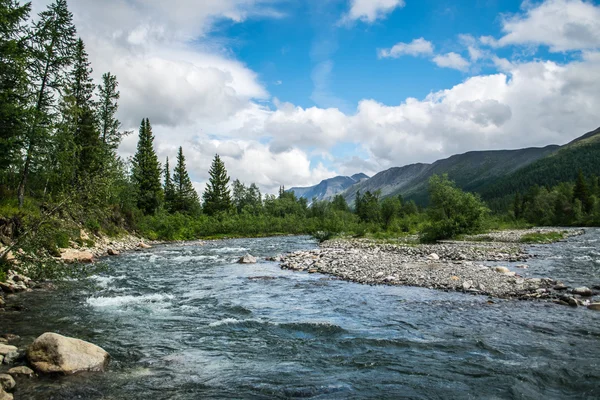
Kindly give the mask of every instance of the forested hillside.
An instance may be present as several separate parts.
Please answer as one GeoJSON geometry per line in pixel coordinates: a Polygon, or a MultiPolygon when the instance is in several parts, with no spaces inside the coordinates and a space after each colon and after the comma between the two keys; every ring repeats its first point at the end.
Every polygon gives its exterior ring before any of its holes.
{"type": "Polygon", "coordinates": [[[493,207],[501,210],[507,208],[512,197],[519,192],[523,193],[533,186],[552,187],[562,182],[574,182],[581,170],[584,176],[595,176],[600,175],[600,128],[599,128],[562,147],[554,153],[535,162],[483,187],[479,191],[484,199],[488,200],[493,207]]]}

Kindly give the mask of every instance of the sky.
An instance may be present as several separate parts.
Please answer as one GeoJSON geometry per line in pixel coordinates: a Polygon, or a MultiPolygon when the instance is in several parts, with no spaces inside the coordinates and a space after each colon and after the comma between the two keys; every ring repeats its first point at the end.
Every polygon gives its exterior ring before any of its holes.
{"type": "MultiPolygon", "coordinates": [[[[257,183],[265,193],[275,193],[280,186],[312,186],[327,178],[361,172],[372,175],[387,168],[421,162],[429,162],[473,150],[511,149],[565,143],[600,126],[600,1],[579,0],[215,0],[68,0],[79,34],[86,44],[97,81],[105,71],[117,75],[121,94],[119,116],[124,129],[135,131],[124,140],[119,152],[127,159],[135,152],[140,119],[149,117],[155,136],[155,147],[160,160],[174,160],[179,146],[183,148],[191,178],[199,191],[203,190],[214,154],[220,154],[232,179],[257,183]]],[[[34,13],[42,11],[51,0],[32,0],[34,13]]]]}

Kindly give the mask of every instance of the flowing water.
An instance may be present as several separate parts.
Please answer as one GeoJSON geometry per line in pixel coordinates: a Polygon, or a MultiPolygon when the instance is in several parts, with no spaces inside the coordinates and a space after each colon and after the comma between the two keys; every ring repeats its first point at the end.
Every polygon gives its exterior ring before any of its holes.
{"type": "MultiPolygon", "coordinates": [[[[234,261],[246,252],[262,258],[284,252],[317,247],[308,237],[283,237],[216,241],[203,245],[165,245],[107,260],[109,272],[85,281],[69,282],[53,292],[32,292],[11,300],[21,302],[29,311],[20,313],[7,312],[0,316],[0,331],[19,333],[26,343],[47,330],[87,340],[104,347],[112,356],[109,372],[68,377],[44,377],[20,382],[15,399],[299,399],[401,399],[600,399],[600,312],[545,303],[497,300],[490,305],[486,297],[406,287],[368,286],[345,282],[316,274],[312,275],[281,270],[276,263],[263,262],[253,265],[238,265],[234,261]]],[[[530,247],[534,257],[525,272],[531,276],[551,276],[572,284],[600,284],[600,231],[596,230],[556,245],[530,247]]]]}

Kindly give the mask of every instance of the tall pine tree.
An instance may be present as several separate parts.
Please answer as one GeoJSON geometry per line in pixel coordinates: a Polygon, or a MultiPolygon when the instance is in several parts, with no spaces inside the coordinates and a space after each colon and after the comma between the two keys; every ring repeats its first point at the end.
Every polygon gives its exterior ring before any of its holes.
{"type": "Polygon", "coordinates": [[[137,205],[146,215],[153,214],[157,211],[162,201],[163,193],[160,180],[161,178],[161,167],[154,149],[153,144],[154,139],[149,119],[142,120],[139,132],[139,139],[137,147],[137,151],[132,160],[132,178],[137,190],[137,205]]]}
{"type": "Polygon", "coordinates": [[[206,188],[203,194],[203,211],[210,216],[214,215],[232,210],[233,206],[228,185],[230,179],[225,168],[224,164],[221,160],[218,154],[216,154],[209,172],[210,178],[206,188]]]}
{"type": "Polygon", "coordinates": [[[116,151],[121,142],[123,137],[129,133],[120,131],[121,125],[120,121],[115,117],[118,110],[118,101],[120,98],[120,93],[118,90],[118,82],[116,77],[109,72],[102,75],[102,83],[98,88],[99,93],[98,112],[98,118],[100,129],[100,135],[103,144],[108,151],[116,151]]]}
{"type": "Polygon", "coordinates": [[[163,188],[164,192],[165,208],[168,212],[174,212],[175,206],[175,187],[171,176],[168,157],[167,156],[164,171],[165,178],[163,188]]]}
{"type": "Polygon", "coordinates": [[[49,144],[56,117],[54,110],[56,103],[56,94],[63,87],[68,67],[72,66],[76,32],[72,14],[68,9],[66,0],[57,0],[48,6],[47,10],[41,13],[39,20],[35,23],[31,40],[32,61],[29,66],[29,75],[31,83],[31,94],[33,98],[32,111],[28,124],[23,142],[24,150],[24,158],[18,190],[19,206],[23,205],[26,188],[30,172],[34,168],[39,155],[49,150],[49,144]]]}
{"type": "Polygon", "coordinates": [[[18,156],[19,140],[25,125],[27,105],[27,91],[29,81],[27,71],[30,55],[27,43],[27,34],[25,24],[31,8],[30,2],[22,6],[16,0],[0,0],[0,173],[15,163],[18,156]]]}
{"type": "Polygon", "coordinates": [[[584,210],[587,214],[590,212],[593,206],[593,199],[591,198],[590,191],[587,184],[582,171],[581,168],[578,172],[578,175],[574,189],[574,200],[580,200],[584,210]]]}
{"type": "Polygon", "coordinates": [[[173,182],[175,188],[174,205],[174,211],[189,213],[193,213],[199,211],[199,199],[190,179],[186,169],[185,158],[183,154],[182,147],[179,147],[177,158],[177,164],[174,169],[173,182]]]}
{"type": "Polygon", "coordinates": [[[66,111],[72,115],[74,126],[73,135],[77,150],[77,161],[78,165],[77,174],[80,179],[88,178],[96,174],[99,171],[102,154],[102,148],[96,121],[95,109],[96,105],[93,99],[95,88],[96,88],[91,77],[92,71],[84,43],[80,38],[75,45],[74,65],[69,77],[69,84],[67,92],[72,99],[71,105],[71,109],[66,111]]]}

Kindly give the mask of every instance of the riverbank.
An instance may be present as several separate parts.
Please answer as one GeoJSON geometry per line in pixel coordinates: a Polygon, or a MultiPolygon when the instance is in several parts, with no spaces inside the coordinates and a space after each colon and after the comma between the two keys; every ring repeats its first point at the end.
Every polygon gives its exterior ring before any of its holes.
{"type": "MultiPolygon", "coordinates": [[[[596,289],[580,288],[571,288],[552,278],[527,278],[520,275],[527,269],[526,261],[531,257],[520,242],[523,237],[539,232],[539,230],[518,230],[489,234],[495,241],[460,241],[426,245],[382,242],[360,239],[339,239],[322,242],[319,249],[296,252],[283,257],[281,267],[285,269],[331,275],[347,281],[372,285],[400,285],[422,287],[446,291],[455,291],[489,296],[495,298],[531,300],[546,300],[572,306],[587,305],[593,297],[599,294],[596,289]],[[500,263],[523,262],[511,271],[507,266],[491,265],[500,263]]],[[[580,235],[585,231],[578,229],[559,229],[566,237],[580,235]]],[[[552,229],[544,229],[546,234],[552,229]]]]}

